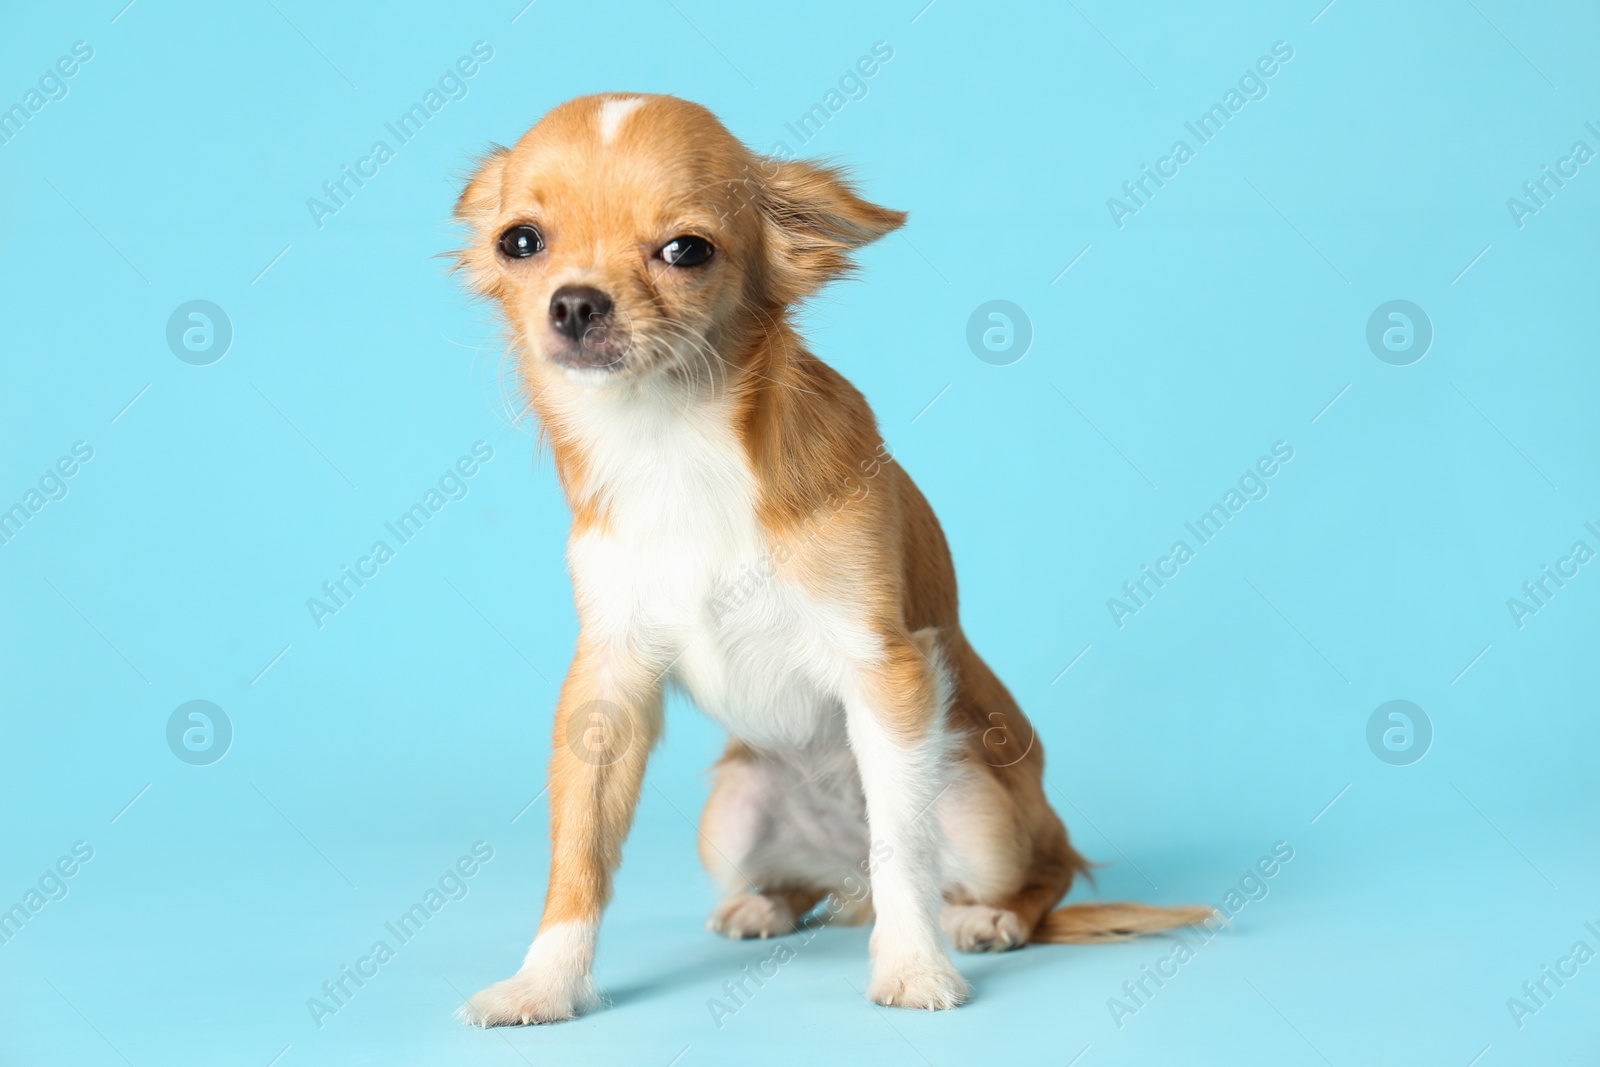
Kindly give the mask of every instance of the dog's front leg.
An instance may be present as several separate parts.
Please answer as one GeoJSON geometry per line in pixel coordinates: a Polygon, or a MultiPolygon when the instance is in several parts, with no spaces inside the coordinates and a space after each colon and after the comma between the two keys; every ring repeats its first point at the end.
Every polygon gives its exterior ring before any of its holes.
{"type": "Polygon", "coordinates": [[[597,1007],[601,1000],[592,972],[598,928],[642,786],[648,755],[660,733],[661,695],[658,669],[621,651],[580,640],[579,649],[563,687],[555,724],[554,746],[549,771],[552,856],[545,906],[539,930],[517,974],[475,994],[461,1012],[466,1021],[484,1026],[556,1022],[597,1007]]]}
{"type": "Polygon", "coordinates": [[[870,943],[873,967],[867,996],[883,1005],[932,1010],[953,1008],[966,1000],[970,989],[952,963],[941,939],[939,921],[941,903],[937,814],[933,809],[947,778],[942,668],[936,652],[930,658],[906,637],[891,640],[883,655],[863,668],[845,702],[849,740],[857,761],[866,803],[871,842],[871,885],[876,920],[870,943]]]}

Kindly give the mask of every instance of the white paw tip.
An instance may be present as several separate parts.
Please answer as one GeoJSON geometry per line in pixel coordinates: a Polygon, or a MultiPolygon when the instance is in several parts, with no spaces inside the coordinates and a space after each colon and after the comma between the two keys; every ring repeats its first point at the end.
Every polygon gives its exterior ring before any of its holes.
{"type": "Polygon", "coordinates": [[[935,1011],[952,1009],[966,1002],[970,996],[970,987],[963,977],[945,960],[913,966],[904,966],[875,977],[868,989],[868,998],[881,1005],[907,1009],[935,1011]]]}

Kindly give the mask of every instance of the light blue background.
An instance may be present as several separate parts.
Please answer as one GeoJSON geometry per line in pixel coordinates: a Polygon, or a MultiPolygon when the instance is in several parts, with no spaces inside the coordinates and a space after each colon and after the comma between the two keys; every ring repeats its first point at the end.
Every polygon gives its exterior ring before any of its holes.
{"type": "Polygon", "coordinates": [[[1505,1003],[1600,924],[1595,646],[1600,565],[1590,564],[1519,630],[1505,602],[1600,523],[1595,306],[1600,163],[1591,163],[1519,230],[1505,202],[1600,123],[1594,5],[1482,1],[1193,4],[813,3],[780,10],[706,0],[330,6],[292,0],[204,3],[13,4],[0,19],[0,105],[10,106],[78,39],[95,55],[0,153],[0,506],[10,507],[79,439],[95,455],[0,553],[4,840],[0,904],[10,905],[80,839],[95,855],[0,953],[0,1062],[17,1065],[678,1063],[1539,1064],[1599,1062],[1600,963],[1590,963],[1519,1030],[1505,1003]],[[944,520],[963,584],[966,629],[1037,722],[1057,803],[1110,899],[1219,902],[1257,857],[1286,840],[1296,856],[1244,912],[1120,1029],[1106,1003],[1171,941],[962,958],[976,1000],[953,1014],[890,1013],[865,1002],[866,930],[826,930],[720,1030],[705,1002],[771,945],[726,943],[701,929],[715,895],[695,856],[695,825],[720,737],[690,706],[673,705],[603,932],[598,974],[615,1006],[561,1027],[482,1033],[451,1020],[460,996],[513,971],[537,922],[548,861],[542,783],[552,702],[576,632],[563,558],[567,511],[530,426],[514,423],[494,321],[445,274],[452,201],[474,155],[573,95],[614,89],[671,92],[706,103],[749,143],[848,161],[874,199],[912,213],[908,229],[864,253],[861,279],[832,289],[804,318],[815,349],[867,392],[890,443],[944,520]],[[322,630],[305,604],[480,439],[495,459],[322,630]],[[1280,439],[1295,459],[1121,630],[1105,604],[1280,439]],[[305,1003],[480,839],[495,858],[321,1030],[305,1003]],[[1280,39],[1295,58],[1121,230],[1105,205],[1280,39]],[[479,39],[494,58],[320,230],[305,205],[479,39]],[[1391,367],[1366,347],[1366,318],[1391,298],[1422,305],[1436,334],[1420,363],[1391,367]],[[192,698],[222,705],[236,733],[220,763],[189,767],[166,747],[167,717],[192,698]],[[167,316],[191,298],[225,307],[236,336],[220,363],[186,365],[165,344],[167,316]],[[1367,748],[1367,717],[1391,698],[1417,702],[1437,734],[1420,763],[1390,767],[1367,748]],[[1026,358],[997,368],[967,350],[967,316],[990,298],[1019,303],[1035,330],[1026,358]],[[895,56],[808,146],[784,131],[878,40],[895,56]]]}

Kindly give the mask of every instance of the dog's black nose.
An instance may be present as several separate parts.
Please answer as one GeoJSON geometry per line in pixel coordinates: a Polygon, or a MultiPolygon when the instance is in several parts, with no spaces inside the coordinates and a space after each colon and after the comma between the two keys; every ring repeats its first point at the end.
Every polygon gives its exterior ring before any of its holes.
{"type": "Polygon", "coordinates": [[[556,331],[576,342],[582,342],[586,331],[607,325],[614,304],[606,294],[591,286],[566,285],[559,288],[552,296],[549,308],[550,323],[556,331]]]}

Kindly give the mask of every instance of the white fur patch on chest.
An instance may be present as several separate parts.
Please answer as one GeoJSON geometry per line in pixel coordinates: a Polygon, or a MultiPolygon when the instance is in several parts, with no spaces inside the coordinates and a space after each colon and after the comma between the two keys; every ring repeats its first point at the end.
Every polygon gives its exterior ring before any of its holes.
{"type": "Polygon", "coordinates": [[[755,512],[758,489],[725,401],[594,393],[584,402],[582,422],[587,477],[603,503],[606,524],[574,538],[568,551],[584,627],[614,643],[647,647],[672,664],[670,673],[701,709],[736,736],[766,748],[791,748],[844,743],[843,717],[837,696],[849,667],[840,645],[856,631],[847,606],[818,603],[807,590],[780,574],[755,512]]]}

